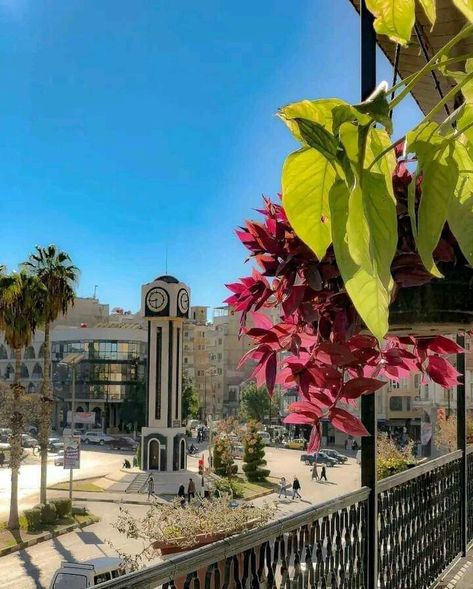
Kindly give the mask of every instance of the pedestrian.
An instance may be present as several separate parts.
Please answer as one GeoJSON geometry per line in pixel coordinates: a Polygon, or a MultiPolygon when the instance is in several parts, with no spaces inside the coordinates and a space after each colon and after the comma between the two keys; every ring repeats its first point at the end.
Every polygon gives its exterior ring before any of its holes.
{"type": "Polygon", "coordinates": [[[129,460],[128,459],[124,459],[123,466],[123,468],[128,469],[132,468],[131,467],[131,464],[129,460]]]}
{"type": "Polygon", "coordinates": [[[286,499],[287,497],[287,482],[284,476],[282,476],[279,482],[279,493],[278,498],[280,498],[282,494],[283,492],[286,499]]]}
{"type": "Polygon", "coordinates": [[[319,479],[317,467],[317,463],[315,460],[313,465],[312,472],[312,480],[317,480],[319,479]]]}
{"type": "Polygon", "coordinates": [[[185,500],[185,488],[183,484],[182,483],[179,487],[178,492],[178,498],[180,498],[181,507],[185,505],[186,498],[185,500]]]}
{"type": "Polygon", "coordinates": [[[320,480],[324,479],[322,480],[328,481],[326,473],[326,468],[324,464],[321,469],[321,471],[320,480]]]}
{"type": "Polygon", "coordinates": [[[192,498],[193,499],[195,496],[196,487],[194,482],[192,478],[189,479],[189,480],[187,492],[188,494],[188,500],[189,504],[192,498]]]}
{"type": "Polygon", "coordinates": [[[154,479],[152,475],[150,475],[147,481],[148,495],[148,501],[152,495],[155,499],[157,497],[155,491],[154,483],[154,479]]]}
{"type": "Polygon", "coordinates": [[[0,451],[0,468],[3,468],[5,461],[5,455],[3,451],[0,451]]]}
{"type": "Polygon", "coordinates": [[[298,476],[294,476],[293,485],[292,483],[293,495],[293,501],[297,495],[298,498],[302,498],[300,492],[299,492],[301,488],[300,483],[297,477],[298,476]]]}
{"type": "Polygon", "coordinates": [[[344,447],[346,451],[348,447],[348,438],[346,438],[344,443],[344,447]]]}

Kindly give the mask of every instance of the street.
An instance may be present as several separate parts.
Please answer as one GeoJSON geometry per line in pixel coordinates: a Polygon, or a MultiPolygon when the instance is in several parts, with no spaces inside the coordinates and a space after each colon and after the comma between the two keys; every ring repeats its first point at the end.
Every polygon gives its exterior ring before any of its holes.
{"type": "MultiPolygon", "coordinates": [[[[118,504],[93,501],[85,503],[90,511],[100,517],[101,521],[80,531],[72,532],[51,540],[1,558],[2,576],[1,588],[46,589],[53,573],[60,565],[61,561],[81,561],[104,555],[116,555],[108,540],[121,549],[134,552],[140,549],[140,542],[128,540],[118,533],[111,525],[118,515],[118,504]]],[[[277,501],[277,517],[283,514],[294,513],[313,505],[359,488],[360,469],[352,456],[346,464],[327,469],[327,482],[311,481],[311,468],[300,461],[301,451],[266,447],[266,458],[273,477],[285,476],[289,484],[295,475],[300,479],[302,499],[293,500],[289,491],[288,498],[277,499],[277,493],[257,499],[253,503],[258,504],[268,501],[277,501]]],[[[104,449],[94,448],[82,452],[80,477],[93,476],[103,476],[120,470],[124,458],[123,454],[104,449]]],[[[39,465],[24,465],[22,469],[21,484],[21,508],[38,502],[39,465]]],[[[52,463],[49,469],[50,483],[67,479],[68,473],[52,463]]],[[[9,472],[6,468],[0,475],[2,494],[2,513],[8,513],[8,505],[3,502],[9,480],[9,472]]],[[[130,512],[141,517],[146,511],[147,505],[128,505],[130,512]]],[[[189,468],[197,471],[197,458],[189,458],[189,468]]],[[[116,499],[124,495],[116,492],[116,499]]],[[[241,471],[241,461],[237,462],[241,471]]]]}

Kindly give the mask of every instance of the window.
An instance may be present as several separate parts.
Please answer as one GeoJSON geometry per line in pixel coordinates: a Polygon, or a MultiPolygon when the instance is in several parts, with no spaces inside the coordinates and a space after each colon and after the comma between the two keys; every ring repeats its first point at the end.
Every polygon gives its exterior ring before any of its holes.
{"type": "Polygon", "coordinates": [[[218,375],[222,375],[223,373],[222,369],[220,368],[219,367],[217,371],[218,375]]]}
{"type": "Polygon", "coordinates": [[[33,359],[35,358],[35,354],[34,349],[32,346],[28,346],[25,350],[24,355],[24,359],[33,359]]]}
{"type": "Polygon", "coordinates": [[[391,412],[392,411],[402,411],[402,399],[404,399],[400,396],[394,396],[390,398],[390,403],[389,403],[391,412]]]}
{"type": "Polygon", "coordinates": [[[231,402],[235,402],[237,400],[236,397],[236,391],[232,390],[229,390],[228,399],[231,402]]]}
{"type": "Polygon", "coordinates": [[[400,387],[399,381],[391,380],[390,383],[390,388],[393,389],[399,389],[400,387]]]}
{"type": "Polygon", "coordinates": [[[418,374],[417,373],[414,377],[414,386],[417,390],[420,386],[420,375],[418,374]]]}
{"type": "Polygon", "coordinates": [[[94,576],[94,583],[97,584],[107,581],[111,579],[111,575],[110,572],[108,572],[94,576]]]}
{"type": "Polygon", "coordinates": [[[186,357],[184,357],[184,364],[187,364],[188,362],[188,358],[186,357]]]}
{"type": "Polygon", "coordinates": [[[222,345],[223,341],[222,338],[218,338],[218,345],[222,345]]]}

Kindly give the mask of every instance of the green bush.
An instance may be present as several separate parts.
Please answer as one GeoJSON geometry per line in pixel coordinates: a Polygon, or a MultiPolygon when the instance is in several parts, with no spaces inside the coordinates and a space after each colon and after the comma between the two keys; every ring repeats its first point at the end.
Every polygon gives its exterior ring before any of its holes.
{"type": "Polygon", "coordinates": [[[218,496],[223,494],[227,494],[231,495],[235,498],[243,498],[243,486],[237,480],[228,478],[223,478],[215,481],[214,485],[215,495],[218,496]]]}
{"type": "Polygon", "coordinates": [[[26,519],[27,525],[27,529],[30,531],[35,531],[41,528],[41,510],[38,505],[35,508],[29,509],[24,510],[23,514],[26,519]]]}
{"type": "Polygon", "coordinates": [[[44,524],[54,524],[56,521],[58,516],[55,504],[49,503],[44,504],[40,504],[39,508],[41,513],[41,522],[44,524]]]}
{"type": "Polygon", "coordinates": [[[49,502],[55,506],[57,513],[57,517],[60,519],[65,517],[71,514],[72,508],[72,501],[68,498],[56,498],[58,499],[53,499],[49,502]]]}
{"type": "Polygon", "coordinates": [[[249,482],[262,482],[266,480],[270,473],[268,469],[263,468],[267,463],[265,459],[265,448],[261,437],[258,433],[258,427],[256,423],[249,421],[244,441],[243,469],[249,482]]]}
{"type": "Polygon", "coordinates": [[[140,443],[137,448],[135,454],[133,458],[133,467],[136,467],[141,468],[141,443],[140,443]]]}

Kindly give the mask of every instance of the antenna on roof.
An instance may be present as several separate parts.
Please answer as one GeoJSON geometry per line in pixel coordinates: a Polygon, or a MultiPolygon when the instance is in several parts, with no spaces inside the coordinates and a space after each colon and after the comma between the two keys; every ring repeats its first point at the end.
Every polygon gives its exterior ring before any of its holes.
{"type": "Polygon", "coordinates": [[[97,298],[96,295],[98,285],[94,285],[94,289],[93,298],[95,299],[97,298]]]}

